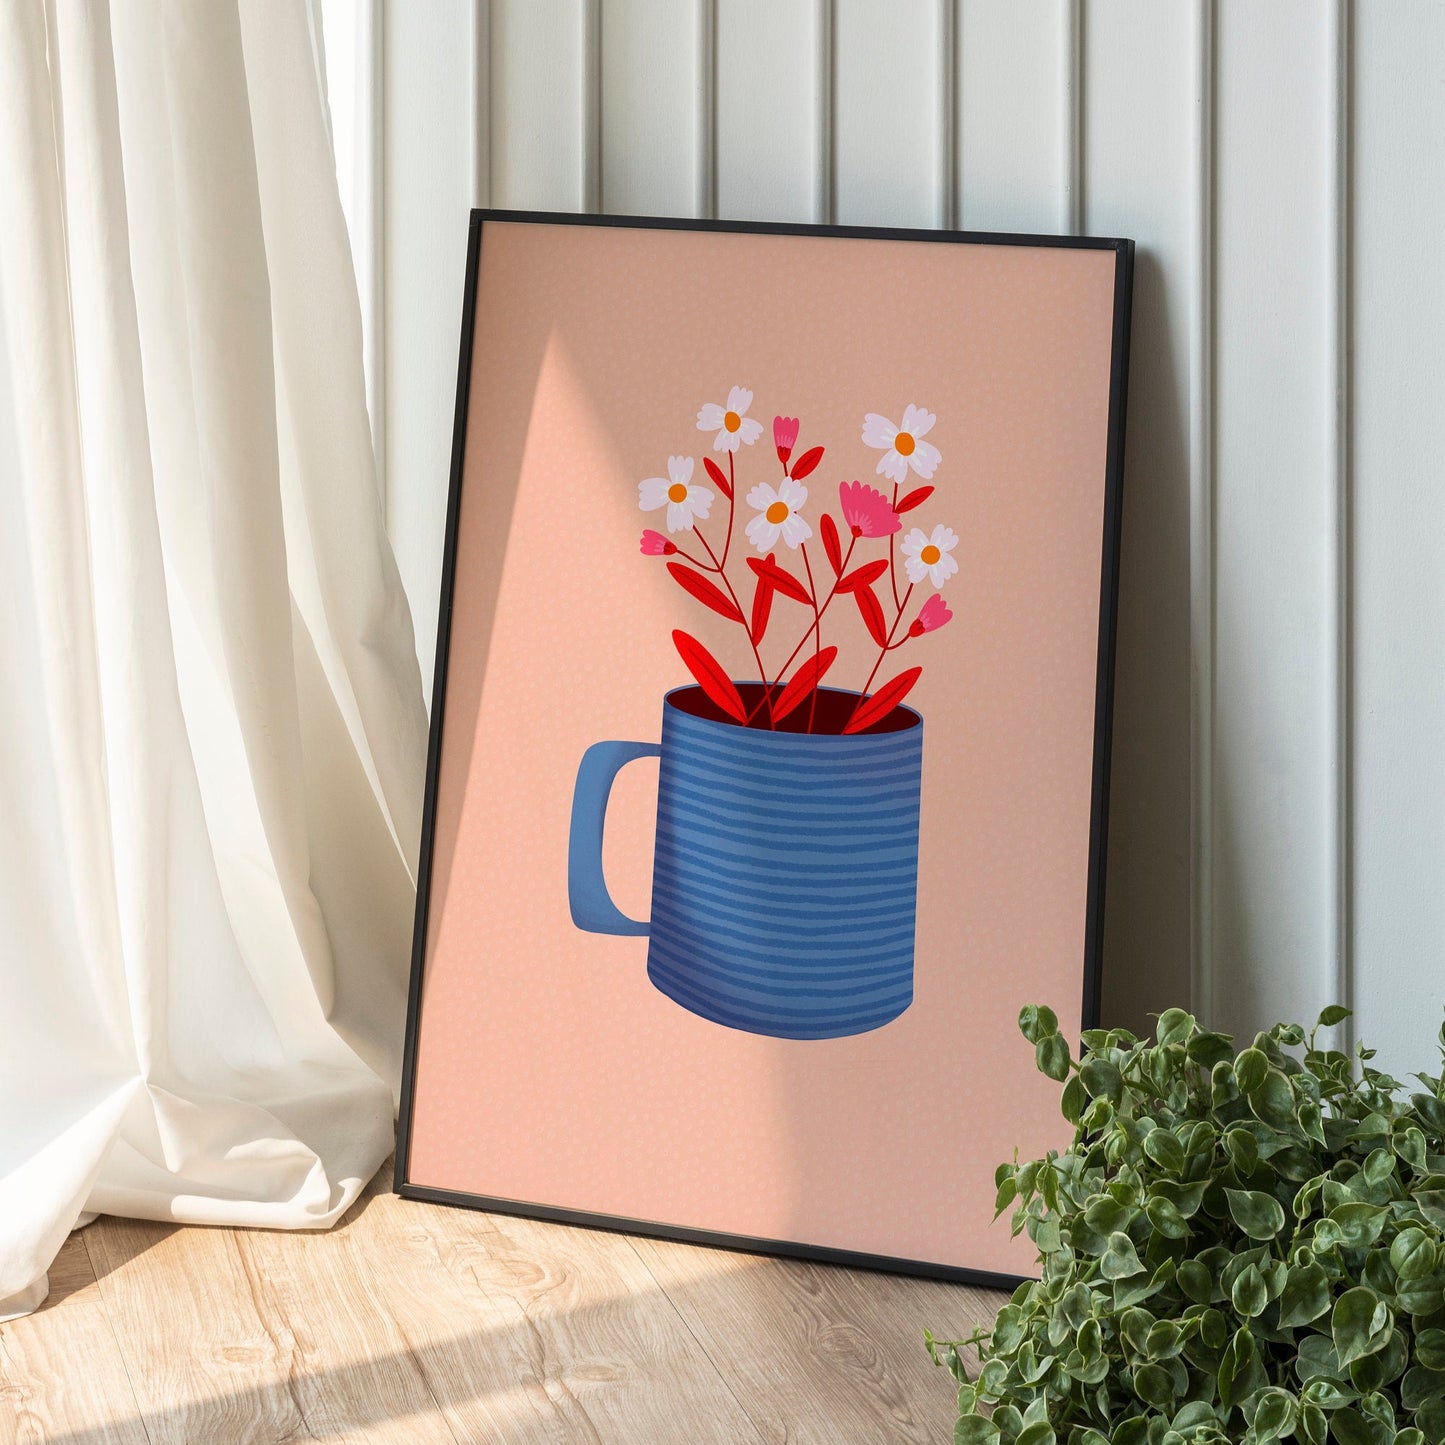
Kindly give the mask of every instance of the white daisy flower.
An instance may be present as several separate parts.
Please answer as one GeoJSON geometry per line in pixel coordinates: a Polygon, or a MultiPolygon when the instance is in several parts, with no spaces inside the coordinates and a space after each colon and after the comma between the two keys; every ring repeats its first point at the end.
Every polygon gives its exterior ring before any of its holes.
{"type": "Polygon", "coordinates": [[[935,588],[941,588],[947,579],[959,571],[958,563],[950,554],[959,542],[958,535],[945,525],[938,524],[929,536],[915,526],[901,542],[907,575],[911,583],[919,585],[926,577],[935,588]]]}
{"type": "Polygon", "coordinates": [[[909,468],[925,479],[931,479],[941,459],[941,454],[933,445],[922,440],[935,424],[937,416],[911,403],[905,408],[901,428],[877,413],[867,413],[863,424],[862,439],[865,445],[883,450],[884,454],[877,465],[876,472],[899,484],[905,482],[909,468]]]}
{"type": "Polygon", "coordinates": [[[707,519],[715,493],[707,487],[690,484],[695,465],[692,457],[670,456],[668,460],[669,478],[653,477],[638,483],[639,508],[650,512],[666,505],[666,523],[669,533],[692,529],[698,519],[707,519]]]}
{"type": "Polygon", "coordinates": [[[785,476],[776,489],[766,484],[758,484],[748,493],[747,502],[759,512],[747,525],[746,533],[759,552],[765,554],[775,548],[780,535],[790,548],[795,548],[812,536],[812,527],[797,513],[809,497],[807,486],[785,476]]]}
{"type": "Polygon", "coordinates": [[[746,415],[754,394],[746,388],[734,385],[729,392],[726,407],[712,402],[704,404],[697,414],[697,426],[698,430],[715,432],[714,450],[725,450],[736,453],[742,444],[752,445],[762,433],[764,426],[761,422],[746,415]]]}

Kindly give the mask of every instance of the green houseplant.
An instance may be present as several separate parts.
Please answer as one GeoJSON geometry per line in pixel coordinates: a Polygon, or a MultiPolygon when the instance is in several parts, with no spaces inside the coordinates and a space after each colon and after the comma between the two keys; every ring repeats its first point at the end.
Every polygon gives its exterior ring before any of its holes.
{"type": "Polygon", "coordinates": [[[1243,1049],[1176,1008],[1159,1017],[1155,1039],[1141,1040],[1124,1030],[1087,1031],[1076,1059],[1049,1009],[1030,1006],[1019,1017],[1042,1072],[1063,1084],[1061,1109],[1076,1131],[1068,1150],[997,1171],[998,1205],[1038,1246],[1042,1279],[1019,1286],[990,1329],[958,1341],[927,1340],[936,1362],[948,1366],[959,1381],[956,1441],[968,1445],[1171,1445],[1298,1440],[1313,1445],[1418,1445],[1445,1441],[1445,1089],[1439,1076],[1419,1075],[1422,1090],[1405,1097],[1402,1084],[1369,1066],[1373,1052],[1360,1046],[1353,1057],[1321,1042],[1319,1031],[1347,1018],[1344,1008],[1326,1010],[1314,1031],[1280,1024],[1243,1049]]]}

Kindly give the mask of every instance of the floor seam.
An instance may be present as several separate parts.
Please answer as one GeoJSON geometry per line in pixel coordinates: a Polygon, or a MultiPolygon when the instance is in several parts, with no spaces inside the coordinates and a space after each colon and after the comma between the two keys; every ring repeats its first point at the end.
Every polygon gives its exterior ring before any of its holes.
{"type": "Polygon", "coordinates": [[[101,1239],[101,1234],[91,1232],[102,1230],[108,1221],[108,1216],[102,1215],[81,1231],[81,1238],[94,1276],[102,1314],[119,1356],[131,1396],[134,1415],[147,1441],[154,1445],[155,1439],[132,1374],[131,1365],[111,1317],[107,1287],[104,1281],[111,1271],[107,1268],[103,1270],[97,1262],[91,1238],[101,1239]]]}
{"type": "Polygon", "coordinates": [[[760,1445],[772,1445],[759,1423],[716,1360],[704,1341],[696,1332],[662,1280],[658,1277],[632,1237],[623,1236],[637,1259],[688,1334],[694,1341],[756,1433],[760,1445]]]}

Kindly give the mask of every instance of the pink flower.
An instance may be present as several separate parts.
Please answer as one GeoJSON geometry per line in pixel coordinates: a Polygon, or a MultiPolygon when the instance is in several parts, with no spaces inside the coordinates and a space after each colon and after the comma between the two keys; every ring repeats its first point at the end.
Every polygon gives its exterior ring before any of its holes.
{"type": "Polygon", "coordinates": [[[643,555],[654,556],[661,556],[675,554],[678,549],[676,545],[657,531],[650,529],[645,529],[641,536],[640,550],[643,555]]]}
{"type": "Polygon", "coordinates": [[[796,441],[799,429],[799,419],[775,416],[773,426],[775,445],[780,462],[786,466],[790,458],[792,449],[796,441]]]}
{"type": "Polygon", "coordinates": [[[898,532],[901,528],[901,520],[886,497],[877,490],[858,481],[840,484],[839,493],[843,516],[854,537],[880,537],[898,532]]]}
{"type": "Polygon", "coordinates": [[[935,593],[926,600],[918,615],[909,628],[909,637],[916,637],[938,629],[951,620],[953,613],[944,601],[941,594],[935,593]]]}

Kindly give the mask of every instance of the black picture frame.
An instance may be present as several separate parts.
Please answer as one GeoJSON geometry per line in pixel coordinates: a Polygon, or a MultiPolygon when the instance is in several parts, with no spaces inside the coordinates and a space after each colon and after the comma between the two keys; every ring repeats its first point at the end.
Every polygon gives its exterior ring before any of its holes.
{"type": "Polygon", "coordinates": [[[1010,1290],[1022,1282],[1022,1276],[787,1241],[781,1241],[435,1188],[412,1182],[408,1176],[417,1053],[435,834],[437,792],[445,719],[446,686],[475,326],[476,300],[483,234],[488,221],[554,225],[669,230],[1113,251],[1116,260],[1105,471],[1090,828],[1081,1017],[1086,1028],[1098,1027],[1101,1003],[1103,927],[1123,477],[1134,241],[1116,238],[529,211],[488,208],[470,212],[458,370],[415,914],[393,1188],[403,1198],[700,1245],[1010,1290]]]}

